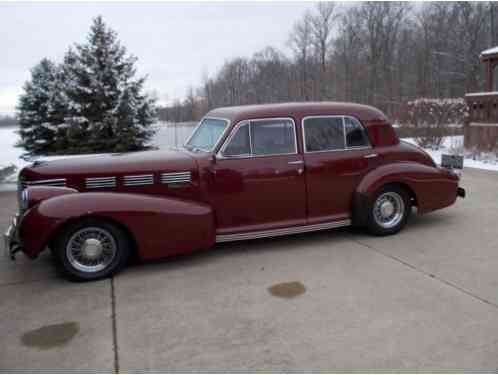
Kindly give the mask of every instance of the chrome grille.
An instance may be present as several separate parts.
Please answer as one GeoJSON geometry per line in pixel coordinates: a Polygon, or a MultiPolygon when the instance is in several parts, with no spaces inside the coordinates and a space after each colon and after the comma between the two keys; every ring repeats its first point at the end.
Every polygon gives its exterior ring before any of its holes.
{"type": "Polygon", "coordinates": [[[95,177],[91,178],[85,178],[86,188],[91,189],[97,188],[116,187],[116,177],[95,177]]]}
{"type": "Polygon", "coordinates": [[[191,182],[191,174],[190,170],[185,172],[178,172],[162,173],[161,176],[161,184],[165,184],[188,183],[191,182]]]}
{"type": "Polygon", "coordinates": [[[124,176],[123,179],[124,186],[134,186],[151,185],[154,183],[154,179],[152,174],[147,174],[149,175],[136,175],[124,176]]]}
{"type": "Polygon", "coordinates": [[[20,180],[20,185],[23,189],[24,188],[31,186],[46,186],[65,187],[66,185],[66,179],[64,178],[56,178],[58,179],[54,179],[38,180],[30,181],[20,180]]]}

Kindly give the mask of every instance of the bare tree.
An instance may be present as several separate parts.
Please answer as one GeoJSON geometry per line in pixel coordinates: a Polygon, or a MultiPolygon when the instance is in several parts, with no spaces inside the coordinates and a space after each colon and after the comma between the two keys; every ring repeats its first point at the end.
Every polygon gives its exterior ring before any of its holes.
{"type": "Polygon", "coordinates": [[[332,2],[319,2],[316,6],[315,12],[311,15],[312,41],[316,54],[319,60],[320,67],[319,82],[321,83],[319,99],[325,99],[328,95],[327,72],[328,66],[327,61],[327,57],[330,53],[332,33],[334,25],[334,22],[337,18],[337,14],[335,13],[336,3],[332,2]]]}
{"type": "Polygon", "coordinates": [[[308,10],[300,21],[296,22],[290,35],[288,44],[294,52],[298,68],[300,72],[300,84],[301,98],[305,100],[310,100],[311,96],[310,94],[309,79],[310,72],[309,66],[311,62],[311,55],[313,39],[312,38],[312,17],[310,12],[308,10]]]}
{"type": "Polygon", "coordinates": [[[184,101],[175,103],[180,109],[178,113],[172,110],[160,112],[185,121],[191,119],[214,107],[243,104],[305,100],[322,100],[333,99],[358,102],[377,106],[396,119],[406,103],[418,98],[461,98],[466,92],[483,88],[484,73],[478,58],[481,51],[492,46],[493,36],[498,32],[493,28],[495,4],[489,3],[453,2],[430,2],[412,7],[411,3],[389,2],[363,2],[341,7],[332,2],[318,4],[305,13],[293,26],[289,34],[288,45],[292,52],[289,56],[270,46],[256,53],[251,57],[237,57],[229,60],[212,76],[204,75],[201,89],[191,91],[184,101]]]}

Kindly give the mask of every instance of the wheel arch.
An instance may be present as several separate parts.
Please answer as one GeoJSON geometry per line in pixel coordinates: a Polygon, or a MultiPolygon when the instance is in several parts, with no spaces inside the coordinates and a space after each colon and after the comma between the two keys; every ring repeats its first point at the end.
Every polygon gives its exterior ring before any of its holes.
{"type": "Polygon", "coordinates": [[[52,232],[47,240],[46,247],[53,248],[56,238],[61,235],[63,231],[75,224],[85,220],[91,220],[102,221],[115,226],[124,232],[130,242],[133,255],[138,256],[137,242],[136,237],[127,225],[114,218],[103,215],[95,214],[87,214],[77,217],[72,217],[59,224],[52,232]]]}
{"type": "Polygon", "coordinates": [[[373,197],[375,196],[376,192],[388,186],[397,186],[405,190],[409,195],[411,206],[418,206],[418,198],[414,189],[406,181],[394,179],[393,180],[385,181],[381,184],[376,185],[374,189],[367,191],[362,191],[358,190],[354,192],[352,210],[353,225],[358,226],[365,226],[367,222],[369,209],[373,197]]]}
{"type": "Polygon", "coordinates": [[[215,230],[214,215],[211,207],[204,203],[160,196],[150,196],[134,194],[102,192],[103,193],[89,193],[71,194],[55,197],[45,200],[28,210],[21,220],[19,227],[20,238],[23,245],[23,251],[29,256],[34,258],[68,225],[86,218],[98,218],[114,224],[125,231],[133,241],[134,251],[142,259],[153,259],[209,247],[215,243],[215,230]]]}
{"type": "Polygon", "coordinates": [[[418,199],[414,189],[407,183],[402,181],[393,181],[384,184],[380,186],[377,190],[391,185],[396,186],[398,186],[404,189],[408,193],[410,200],[412,206],[418,206],[418,199]]]}

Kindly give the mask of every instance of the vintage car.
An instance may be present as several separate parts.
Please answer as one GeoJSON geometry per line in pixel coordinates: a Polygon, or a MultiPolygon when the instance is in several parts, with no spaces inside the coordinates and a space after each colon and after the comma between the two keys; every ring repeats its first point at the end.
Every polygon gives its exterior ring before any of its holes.
{"type": "Polygon", "coordinates": [[[459,176],[451,170],[437,166],[428,154],[416,146],[401,142],[383,113],[369,106],[344,103],[322,102],[260,105],[229,107],[212,110],[203,118],[183,147],[174,150],[137,152],[35,163],[21,171],[19,181],[19,211],[5,236],[6,246],[11,257],[20,250],[33,259],[48,247],[58,263],[69,277],[80,280],[92,280],[112,275],[126,264],[131,255],[146,260],[212,247],[215,243],[286,235],[354,225],[367,228],[374,235],[394,234],[404,227],[414,205],[420,214],[449,206],[466,193],[459,185],[459,176]]]}

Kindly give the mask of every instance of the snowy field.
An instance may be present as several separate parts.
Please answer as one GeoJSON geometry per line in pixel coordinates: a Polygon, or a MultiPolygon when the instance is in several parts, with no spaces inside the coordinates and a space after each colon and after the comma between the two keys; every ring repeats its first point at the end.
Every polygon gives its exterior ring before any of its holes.
{"type": "MultiPolygon", "coordinates": [[[[11,127],[7,128],[0,128],[0,169],[13,165],[16,167],[16,172],[10,174],[4,182],[0,184],[0,191],[16,189],[17,174],[21,168],[33,162],[22,159],[23,149],[14,146],[20,140],[17,132],[17,128],[11,127]]],[[[194,123],[189,123],[185,124],[160,124],[156,125],[158,131],[151,142],[151,145],[160,149],[165,149],[181,145],[186,139],[193,129],[194,123]]],[[[446,137],[442,147],[438,150],[425,149],[429,153],[436,163],[440,164],[441,160],[441,155],[446,153],[455,154],[463,154],[463,136],[454,136],[450,137],[446,137]]],[[[465,153],[464,166],[470,168],[474,168],[498,171],[498,158],[496,154],[484,155],[478,158],[474,157],[469,153],[465,153]]],[[[87,155],[79,155],[75,156],[66,156],[44,157],[38,159],[49,161],[64,158],[77,158],[87,155]]],[[[407,138],[403,140],[411,143],[415,143],[413,139],[407,138]]]]}

